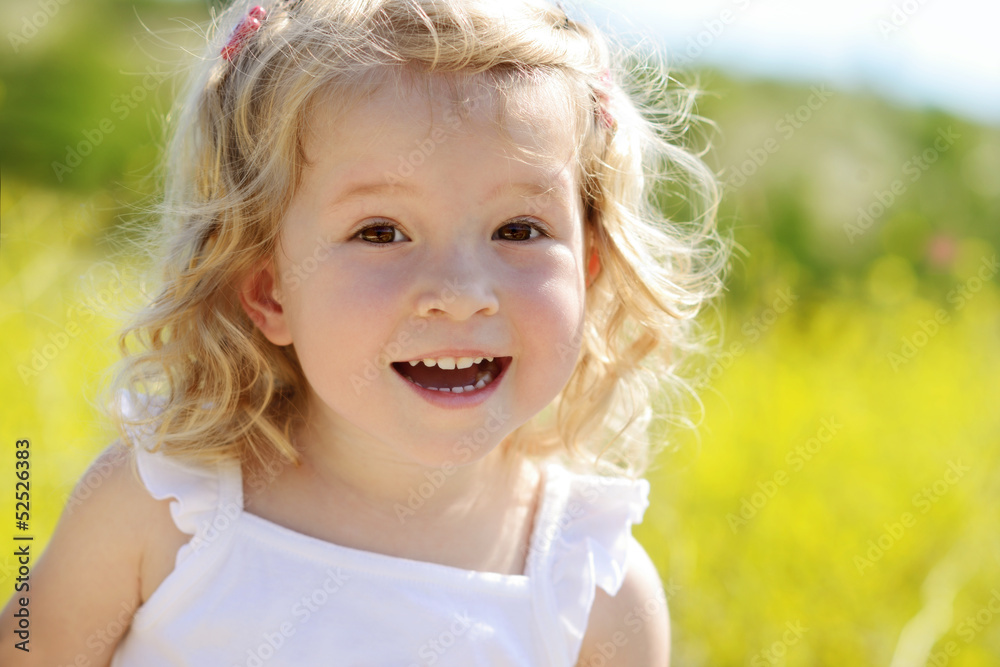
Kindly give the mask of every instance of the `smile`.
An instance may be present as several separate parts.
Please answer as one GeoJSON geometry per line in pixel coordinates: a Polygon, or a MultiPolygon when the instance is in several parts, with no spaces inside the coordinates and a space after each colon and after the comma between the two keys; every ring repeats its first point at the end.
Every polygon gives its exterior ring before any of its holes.
{"type": "Polygon", "coordinates": [[[425,389],[442,392],[459,394],[476,391],[487,386],[497,379],[512,359],[511,357],[463,357],[459,358],[449,357],[405,361],[392,363],[393,370],[410,382],[425,389]]]}

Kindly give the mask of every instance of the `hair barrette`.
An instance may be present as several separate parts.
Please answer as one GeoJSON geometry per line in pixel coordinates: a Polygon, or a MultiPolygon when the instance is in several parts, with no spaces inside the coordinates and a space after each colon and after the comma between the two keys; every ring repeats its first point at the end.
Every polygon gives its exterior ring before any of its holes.
{"type": "Polygon", "coordinates": [[[597,99],[597,113],[602,125],[605,129],[614,132],[617,128],[617,122],[612,110],[612,106],[611,91],[614,86],[610,70],[606,69],[602,74],[599,81],[599,85],[595,89],[595,95],[597,99]]]}
{"type": "Polygon", "coordinates": [[[262,6],[255,6],[248,13],[241,22],[234,30],[221,52],[223,59],[231,62],[239,53],[249,36],[258,31],[267,15],[267,11],[262,6]]]}

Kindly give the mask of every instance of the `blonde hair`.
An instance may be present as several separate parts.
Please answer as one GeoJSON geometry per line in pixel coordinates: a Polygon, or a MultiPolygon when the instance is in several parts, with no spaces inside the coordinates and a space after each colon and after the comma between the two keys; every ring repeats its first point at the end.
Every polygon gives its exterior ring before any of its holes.
{"type": "Polygon", "coordinates": [[[642,61],[626,50],[616,56],[598,30],[541,1],[493,2],[486,0],[302,0],[268,7],[269,15],[231,62],[218,55],[250,5],[239,1],[215,22],[203,68],[179,103],[175,130],[168,156],[161,247],[162,287],[119,337],[123,358],[115,374],[113,396],[151,396],[156,403],[156,415],[112,401],[111,414],[127,442],[137,426],[147,428],[164,452],[206,460],[237,458],[250,467],[299,460],[290,435],[304,411],[305,379],[292,346],[278,347],[267,341],[239,305],[236,286],[276,249],[281,219],[305,164],[301,138],[308,105],[322,90],[348,101],[384,82],[402,67],[430,74],[486,75],[508,103],[527,87],[558,86],[579,116],[578,155],[586,220],[602,267],[588,291],[577,366],[550,410],[515,431],[505,444],[509,451],[535,457],[559,456],[575,467],[640,474],[646,468],[654,449],[642,432],[651,402],[690,391],[677,369],[685,355],[700,348],[694,316],[720,289],[727,248],[714,227],[719,192],[714,174],[684,142],[692,121],[693,94],[678,87],[655,57],[642,61]],[[657,203],[661,187],[686,198],[686,220],[666,219],[657,203]]]}

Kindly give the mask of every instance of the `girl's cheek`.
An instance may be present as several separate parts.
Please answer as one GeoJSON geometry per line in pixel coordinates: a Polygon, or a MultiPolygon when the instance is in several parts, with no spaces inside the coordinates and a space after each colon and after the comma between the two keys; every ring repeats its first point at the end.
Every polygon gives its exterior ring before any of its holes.
{"type": "Polygon", "coordinates": [[[316,305],[322,304],[331,310],[348,317],[355,316],[362,316],[370,312],[385,312],[391,304],[399,298],[397,283],[384,274],[362,272],[346,270],[332,270],[317,281],[315,294],[309,301],[316,305]]]}
{"type": "Polygon", "coordinates": [[[556,246],[545,253],[543,260],[515,268],[510,274],[509,279],[520,287],[519,288],[548,301],[554,301],[564,308],[582,304],[584,295],[582,278],[578,259],[570,249],[564,246],[556,246]]]}
{"type": "Polygon", "coordinates": [[[550,243],[544,250],[519,253],[511,253],[504,258],[504,263],[509,271],[515,274],[537,282],[545,282],[564,281],[578,270],[578,260],[570,245],[561,243],[550,243]]]}
{"type": "Polygon", "coordinates": [[[585,292],[577,261],[571,253],[558,253],[549,258],[554,260],[520,272],[511,276],[512,283],[508,292],[512,298],[520,300],[530,318],[527,323],[536,335],[563,350],[577,334],[584,316],[585,292]]]}

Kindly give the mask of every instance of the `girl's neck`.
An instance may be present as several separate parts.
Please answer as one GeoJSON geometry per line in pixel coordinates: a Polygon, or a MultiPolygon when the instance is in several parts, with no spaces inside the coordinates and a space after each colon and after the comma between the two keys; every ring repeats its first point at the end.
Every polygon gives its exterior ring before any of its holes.
{"type": "Polygon", "coordinates": [[[474,463],[436,468],[397,460],[343,439],[309,438],[309,431],[302,431],[297,440],[303,463],[283,469],[259,494],[246,498],[249,512],[296,531],[343,546],[421,561],[433,562],[471,570],[513,574],[522,574],[544,482],[540,471],[530,460],[505,458],[499,448],[474,463]]]}
{"type": "Polygon", "coordinates": [[[302,462],[299,472],[302,479],[325,497],[349,499],[376,512],[390,514],[404,522],[412,518],[419,523],[444,518],[454,514],[473,511],[476,506],[504,496],[504,490],[514,488],[525,473],[525,462],[506,453],[502,444],[474,462],[460,463],[458,457],[433,465],[401,457],[399,452],[366,441],[363,435],[353,432],[351,425],[341,422],[328,428],[302,427],[296,435],[296,447],[300,451],[302,462]]]}

